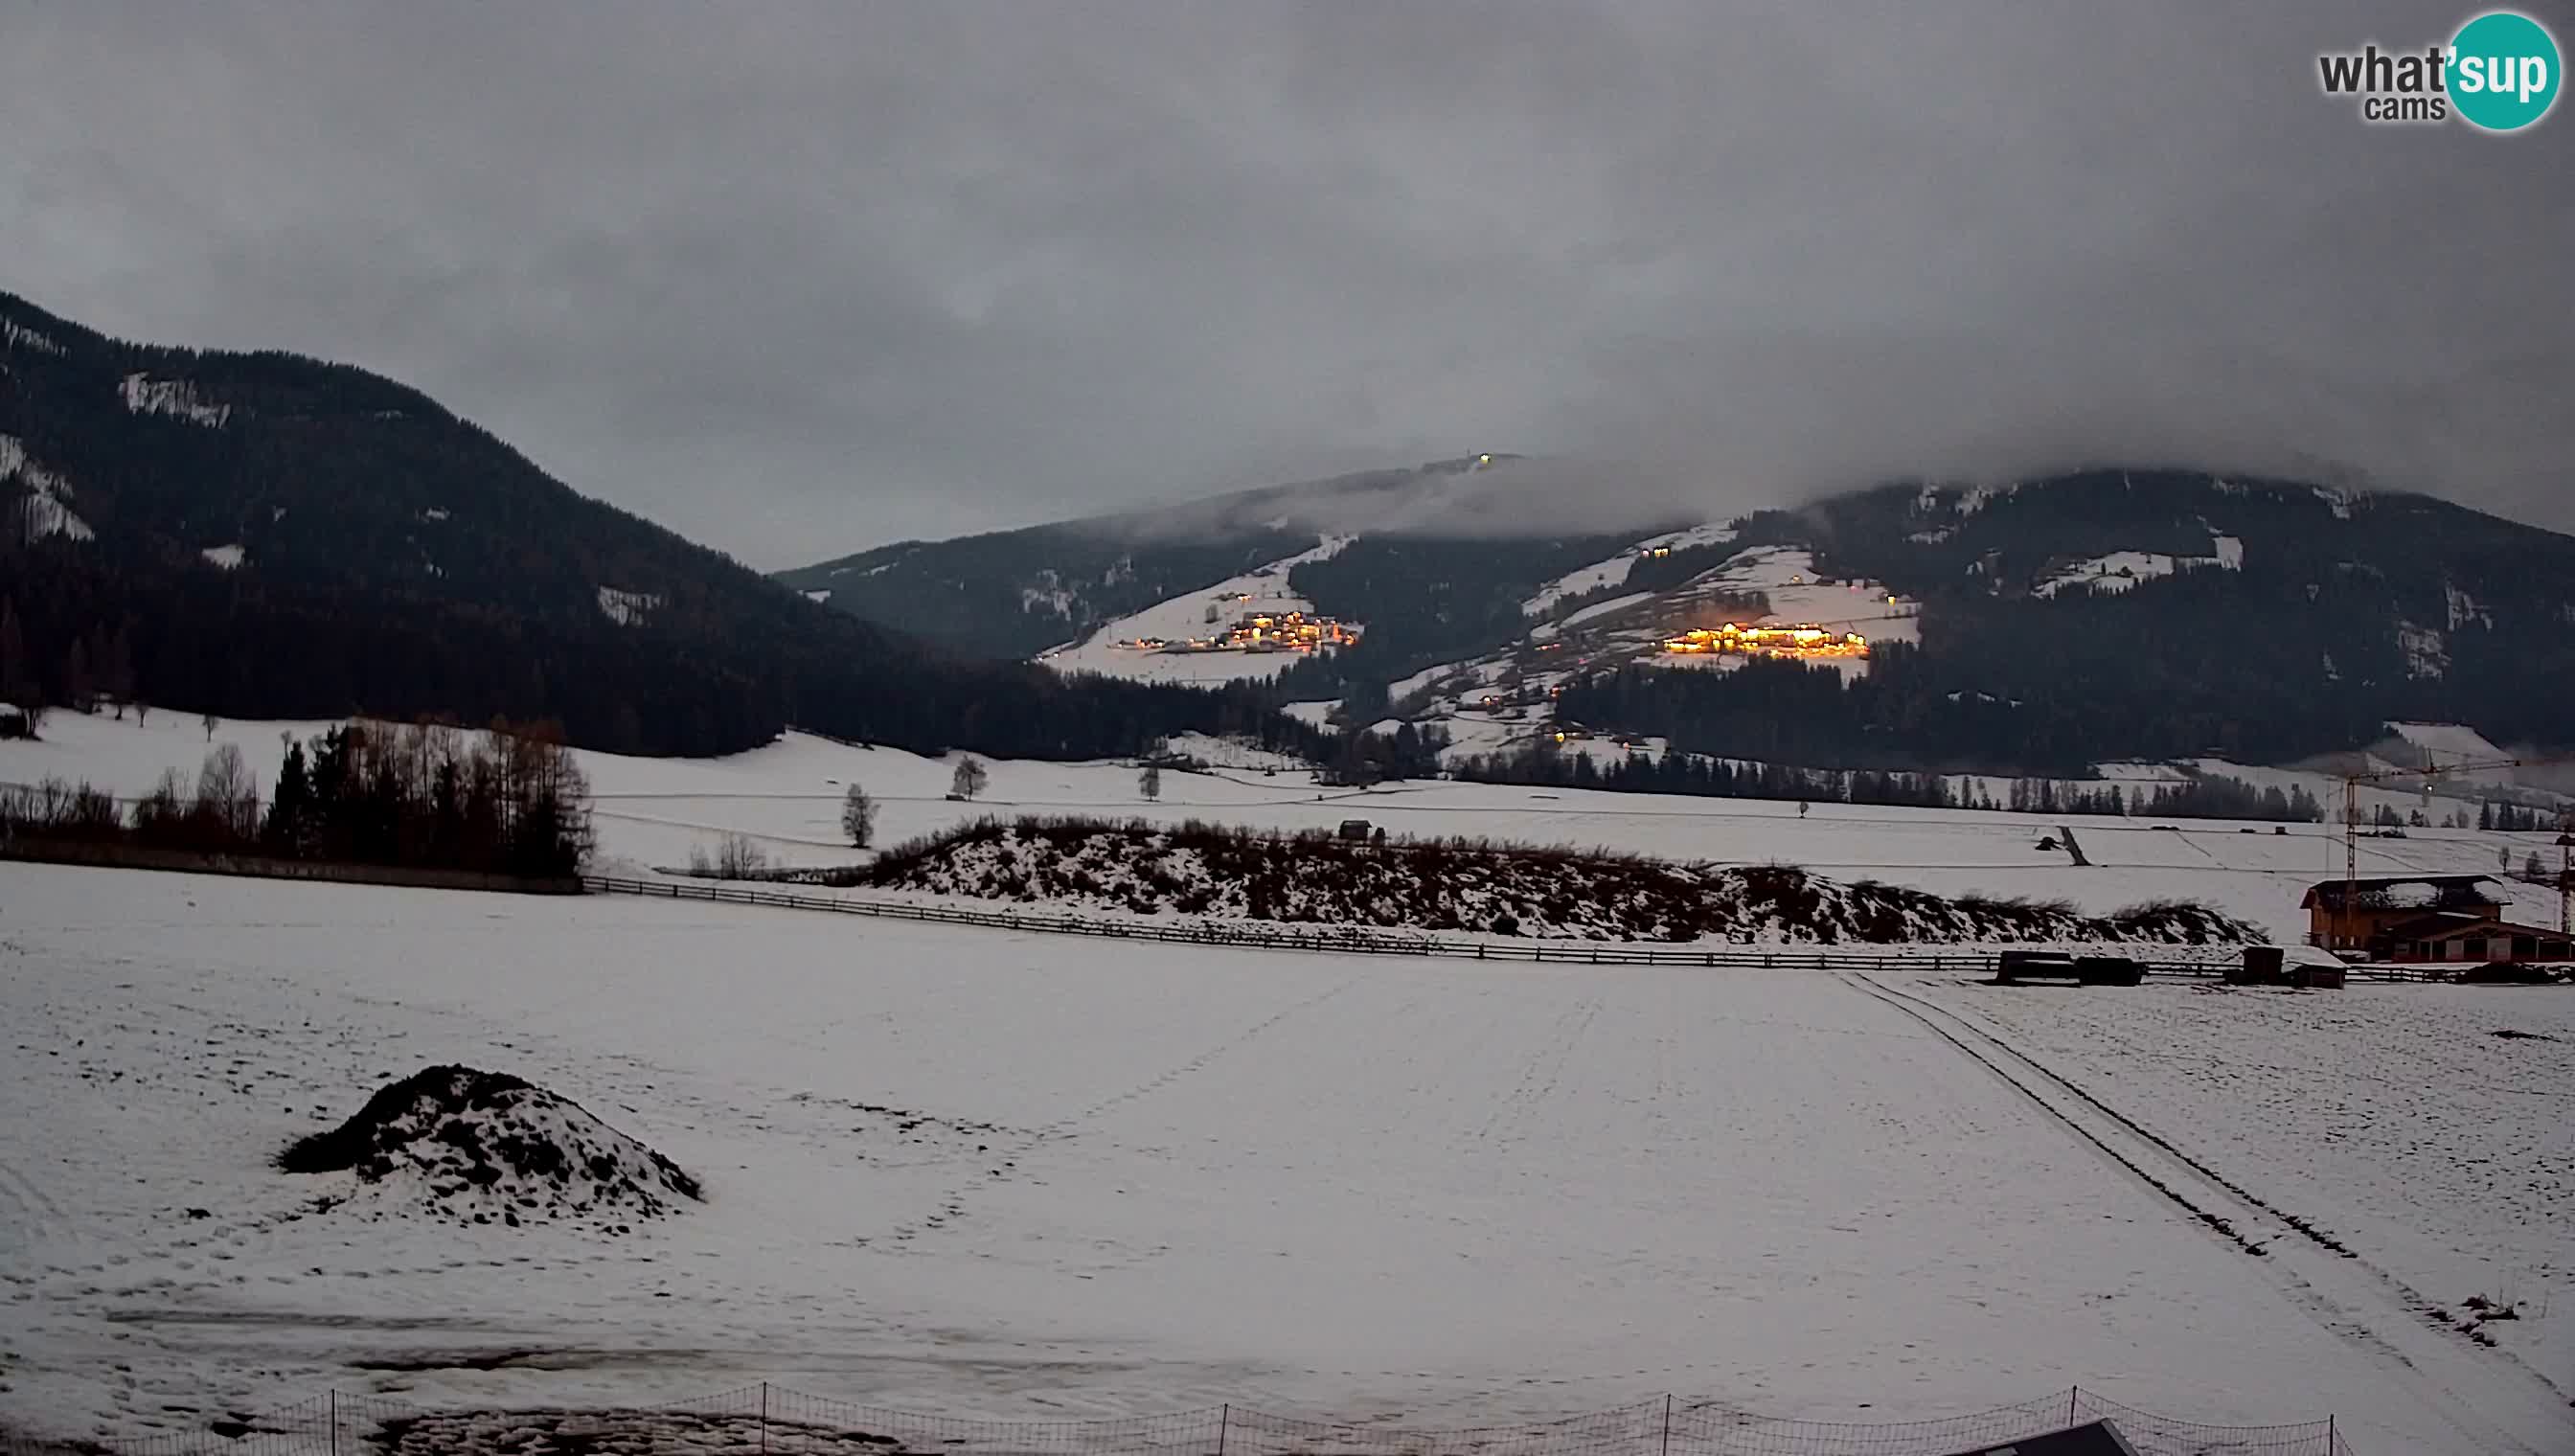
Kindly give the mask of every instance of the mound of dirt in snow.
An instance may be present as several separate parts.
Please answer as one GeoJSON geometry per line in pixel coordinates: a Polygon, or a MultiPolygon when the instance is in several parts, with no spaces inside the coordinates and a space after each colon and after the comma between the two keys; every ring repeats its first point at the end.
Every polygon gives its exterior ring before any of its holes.
{"type": "Polygon", "coordinates": [[[336,1128],[300,1139],[277,1156],[277,1165],[286,1172],[312,1174],[348,1171],[382,1195],[377,1214],[417,1212],[449,1222],[514,1226],[532,1222],[573,1223],[622,1234],[637,1220],[664,1216],[703,1196],[699,1182],[658,1152],[609,1126],[566,1097],[516,1077],[463,1066],[435,1065],[379,1089],[358,1113],[336,1128]]]}

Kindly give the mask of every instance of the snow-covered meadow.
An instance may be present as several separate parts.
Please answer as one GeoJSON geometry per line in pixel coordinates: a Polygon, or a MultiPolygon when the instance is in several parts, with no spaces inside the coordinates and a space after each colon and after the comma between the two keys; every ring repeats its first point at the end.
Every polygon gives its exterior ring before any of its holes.
{"type": "MultiPolygon", "coordinates": [[[[2337,994],[2004,990],[1915,976],[1442,963],[1051,938],[694,903],[500,896],[10,864],[0,868],[0,1418],[67,1435],[202,1429],[210,1415],[342,1387],[434,1404],[670,1398],[771,1377],[829,1398],[995,1417],[1147,1413],[1218,1402],[1444,1425],[1557,1415],[1669,1389],[1787,1415],[1887,1420],[1977,1409],[2076,1383],[2130,1405],[2222,1423],[2334,1414],[2361,1453],[2567,1450],[2575,1351],[2559,1324],[2575,999],[2558,990],[2376,985],[2337,994]],[[267,1165],[286,1142],[347,1116],[384,1080],[449,1061],[527,1077],[694,1173],[707,1200],[609,1241],[570,1227],[371,1222],[314,1205],[319,1182],[267,1165]],[[2047,1103],[2053,1085],[1966,1054],[1982,1025],[2261,1201],[2347,1239],[2362,1274],[2220,1238],[2047,1103]],[[2490,1348],[2409,1308],[2404,1288],[2444,1301],[2517,1295],[2526,1311],[2490,1348]]],[[[2187,1175],[2132,1138],[2122,1153],[2187,1192],[2187,1175]]],[[[2282,1237],[2257,1211],[2228,1210],[2250,1237],[2282,1237]]]]}
{"type": "MultiPolygon", "coordinates": [[[[791,733],[764,748],[713,760],[639,758],[584,751],[578,755],[593,784],[601,867],[623,873],[680,865],[729,831],[751,835],[781,865],[845,864],[854,857],[838,826],[845,785],[857,781],[882,803],[879,843],[891,843],[985,815],[1080,813],[1325,830],[1360,816],[1396,835],[1458,836],[1627,850],[1687,861],[1793,863],[1838,880],[1876,879],[1950,896],[1973,892],[2066,900],[2088,913],[2105,913],[2156,898],[2193,898],[2294,943],[2306,929],[2297,901],[2307,885],[2342,874],[2342,841],[2327,825],[2218,821],[2035,815],[1840,804],[1705,798],[1427,780],[1361,790],[1320,787],[1303,768],[1228,742],[1186,740],[1177,745],[1221,766],[1204,773],[1166,772],[1160,802],[1143,799],[1132,764],[994,760],[989,789],[972,804],[946,798],[955,761],[791,733]],[[2070,824],[2093,863],[2077,868],[2065,852],[2036,844],[2070,824]]],[[[143,725],[56,713],[40,742],[0,741],[0,782],[83,777],[120,795],[141,795],[167,767],[193,768],[210,745],[197,719],[163,713],[143,725]]],[[[2555,864],[2554,834],[2412,828],[2405,838],[2362,838],[2361,873],[2496,872],[2500,850],[2516,870],[2533,851],[2555,864]]],[[[222,722],[211,741],[238,743],[264,784],[274,775],[283,731],[306,735],[327,725],[222,722]]],[[[2339,792],[2322,774],[2210,766],[2331,799],[2339,792]]],[[[2513,917],[2555,923],[2554,889],[2513,883],[2513,917]]],[[[2373,790],[2363,803],[2412,807],[2413,795],[2373,790]]]]}

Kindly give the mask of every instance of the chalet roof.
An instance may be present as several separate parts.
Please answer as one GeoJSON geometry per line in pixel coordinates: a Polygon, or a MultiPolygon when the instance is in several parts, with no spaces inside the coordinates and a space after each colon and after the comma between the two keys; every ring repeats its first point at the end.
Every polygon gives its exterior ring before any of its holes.
{"type": "MultiPolygon", "coordinates": [[[[2475,910],[2509,903],[2501,882],[2489,874],[2447,874],[2358,879],[2352,883],[2354,911],[2406,910],[2475,910]]],[[[2318,908],[2338,912],[2343,909],[2345,882],[2338,879],[2312,884],[2301,900],[2301,908],[2318,908]]]]}

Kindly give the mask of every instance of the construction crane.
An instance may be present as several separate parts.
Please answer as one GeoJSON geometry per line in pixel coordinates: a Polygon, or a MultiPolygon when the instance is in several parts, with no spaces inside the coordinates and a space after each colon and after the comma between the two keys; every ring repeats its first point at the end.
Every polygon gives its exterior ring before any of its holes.
{"type": "Polygon", "coordinates": [[[2561,899],[2560,934],[2575,935],[2575,811],[2561,815],[2561,831],[2555,842],[2562,852],[2558,881],[2561,899]]]}
{"type": "MultiPolygon", "coordinates": [[[[2394,766],[2343,774],[2343,838],[2345,853],[2345,878],[2340,911],[2340,937],[2346,944],[2357,943],[2354,935],[2359,823],[2358,793],[2362,784],[2420,777],[2427,804],[2437,783],[2445,776],[2524,766],[2522,758],[2493,758],[2445,763],[2433,762],[2421,767],[2394,766]]],[[[2565,905],[2561,903],[2561,918],[2565,918],[2565,905]]]]}

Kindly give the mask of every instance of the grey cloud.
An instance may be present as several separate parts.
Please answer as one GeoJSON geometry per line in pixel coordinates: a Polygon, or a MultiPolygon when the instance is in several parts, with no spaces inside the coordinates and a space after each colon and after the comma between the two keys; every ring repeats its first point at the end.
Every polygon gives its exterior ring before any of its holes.
{"type": "Polygon", "coordinates": [[[1578,490],[1526,469],[1506,514],[1549,531],[1681,501],[1728,509],[1896,475],[1996,476],[2109,459],[2311,474],[2440,493],[2560,529],[2575,528],[2568,260],[2575,247],[2575,123],[2560,115],[2525,136],[2367,126],[2315,88],[2317,50],[2428,43],[2460,18],[2415,5],[2101,6],[1147,6],[1006,4],[110,7],[0,0],[0,285],[124,336],[343,357],[421,385],[582,488],[771,567],[907,536],[946,535],[1489,449],[1549,456],[1578,490]]]}

